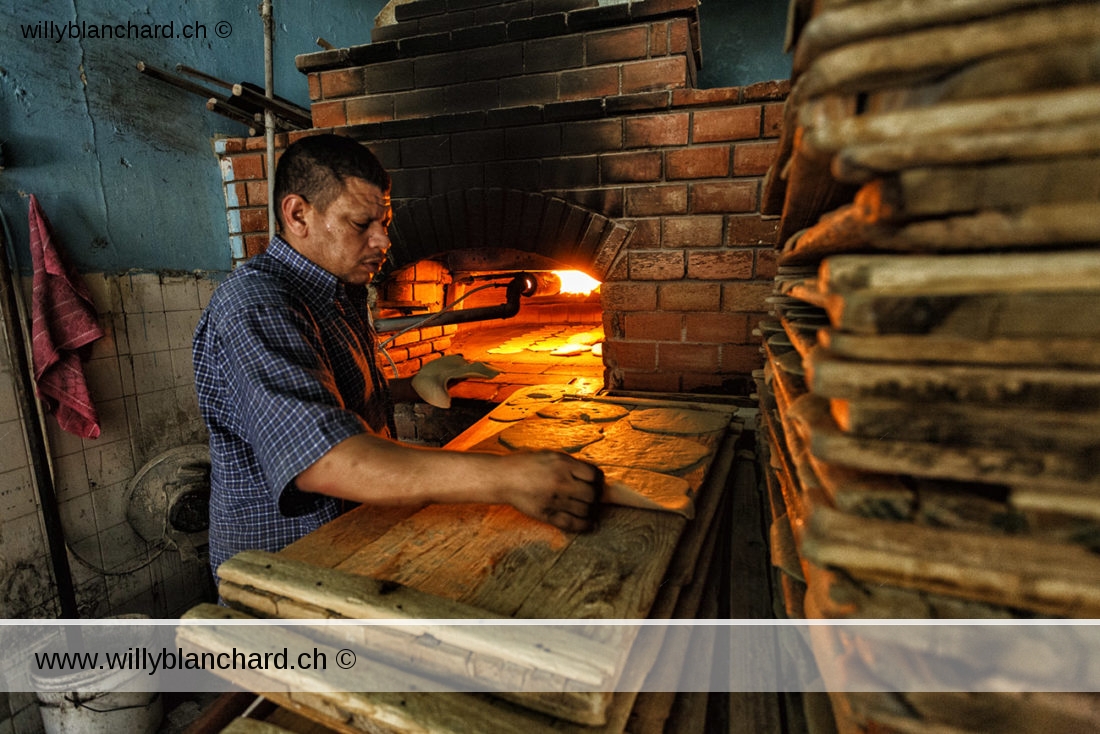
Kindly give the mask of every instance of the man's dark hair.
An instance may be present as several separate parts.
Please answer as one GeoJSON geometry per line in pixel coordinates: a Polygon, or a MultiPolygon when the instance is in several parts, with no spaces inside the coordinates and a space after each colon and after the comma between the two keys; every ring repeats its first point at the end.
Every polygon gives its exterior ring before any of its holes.
{"type": "Polygon", "coordinates": [[[274,185],[275,210],[279,225],[283,225],[281,203],[287,195],[298,194],[322,213],[343,191],[347,178],[360,178],[388,193],[392,187],[389,174],[371,151],[364,145],[350,138],[332,134],[321,134],[301,138],[286,148],[277,164],[274,185]]]}

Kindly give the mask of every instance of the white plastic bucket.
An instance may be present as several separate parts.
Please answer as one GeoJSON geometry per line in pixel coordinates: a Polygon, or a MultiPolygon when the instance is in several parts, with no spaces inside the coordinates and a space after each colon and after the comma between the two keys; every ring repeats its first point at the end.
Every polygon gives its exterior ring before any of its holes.
{"type": "MultiPolygon", "coordinates": [[[[138,676],[146,676],[145,671],[117,670],[98,670],[54,672],[31,670],[28,677],[34,686],[44,729],[47,734],[150,734],[156,732],[163,718],[163,705],[161,693],[156,690],[125,690],[128,682],[138,676]]],[[[96,634],[133,636],[133,629],[122,630],[105,627],[96,630],[96,634]]],[[[147,688],[147,681],[142,681],[142,685],[130,688],[147,688]]]]}

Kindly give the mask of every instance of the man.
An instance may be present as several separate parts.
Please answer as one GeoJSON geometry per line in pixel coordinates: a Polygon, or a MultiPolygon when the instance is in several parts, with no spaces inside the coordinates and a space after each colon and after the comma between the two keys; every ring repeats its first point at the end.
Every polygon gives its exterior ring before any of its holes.
{"type": "Polygon", "coordinates": [[[211,461],[210,553],[212,568],[244,549],[277,550],[336,517],[348,502],[387,505],[472,502],[508,503],[525,513],[571,533],[589,529],[602,478],[598,469],[561,453],[543,452],[498,456],[405,446],[393,440],[392,394],[412,391],[406,379],[388,383],[375,360],[375,337],[366,300],[366,286],[382,266],[390,245],[386,231],[391,219],[389,176],[374,155],[358,142],[333,134],[303,138],[287,148],[276,169],[274,200],[281,235],[273,238],[267,251],[241,266],[216,290],[197,327],[193,345],[196,387],[200,409],[210,433],[211,461]]]}

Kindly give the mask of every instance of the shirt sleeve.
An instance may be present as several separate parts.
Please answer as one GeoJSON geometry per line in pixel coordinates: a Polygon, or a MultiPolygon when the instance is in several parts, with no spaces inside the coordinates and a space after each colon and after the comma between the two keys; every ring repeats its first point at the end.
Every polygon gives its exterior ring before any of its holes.
{"type": "Polygon", "coordinates": [[[369,430],[363,419],[345,406],[337,388],[331,364],[327,360],[318,329],[310,316],[288,305],[278,304],[254,304],[233,313],[219,328],[226,365],[229,399],[235,405],[242,435],[251,446],[267,480],[269,489],[284,514],[293,515],[308,511],[312,506],[311,495],[299,491],[294,484],[295,478],[341,441],[369,430]]]}

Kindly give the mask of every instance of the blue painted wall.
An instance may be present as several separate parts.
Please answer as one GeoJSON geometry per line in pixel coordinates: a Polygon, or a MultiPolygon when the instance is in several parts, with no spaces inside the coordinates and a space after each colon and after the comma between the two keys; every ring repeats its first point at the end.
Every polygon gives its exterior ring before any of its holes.
{"type": "MultiPolygon", "coordinates": [[[[5,169],[0,172],[0,210],[10,226],[21,270],[29,271],[25,194],[36,194],[66,251],[81,271],[168,270],[229,270],[230,260],[222,190],[211,148],[212,137],[246,135],[245,127],[206,111],[203,99],[140,75],[134,66],[140,60],[171,71],[179,62],[229,81],[263,84],[263,30],[257,0],[218,2],[211,0],[140,2],[133,0],[49,0],[37,4],[8,0],[0,5],[0,131],[5,169]],[[82,27],[126,23],[171,28],[174,38],[71,38],[71,33],[82,27]]],[[[704,63],[700,86],[732,86],[789,77],[789,63],[781,51],[786,3],[782,0],[703,0],[701,11],[704,63]]],[[[294,55],[318,50],[314,40],[320,35],[338,47],[364,43],[385,0],[275,0],[275,92],[308,107],[307,79],[294,68],[294,55]]]]}

